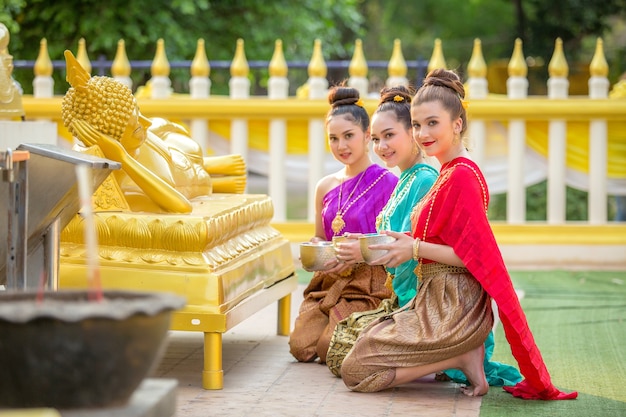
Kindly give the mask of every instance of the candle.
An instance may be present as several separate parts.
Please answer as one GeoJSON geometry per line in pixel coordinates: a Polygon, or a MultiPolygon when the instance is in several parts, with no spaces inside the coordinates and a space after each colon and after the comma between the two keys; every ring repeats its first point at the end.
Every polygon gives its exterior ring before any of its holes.
{"type": "Polygon", "coordinates": [[[78,183],[79,201],[84,222],[84,231],[87,259],[87,268],[89,292],[89,299],[100,301],[102,300],[102,292],[99,272],[97,236],[92,206],[92,197],[93,191],[91,169],[86,165],[80,164],[76,166],[76,172],[78,183]]]}

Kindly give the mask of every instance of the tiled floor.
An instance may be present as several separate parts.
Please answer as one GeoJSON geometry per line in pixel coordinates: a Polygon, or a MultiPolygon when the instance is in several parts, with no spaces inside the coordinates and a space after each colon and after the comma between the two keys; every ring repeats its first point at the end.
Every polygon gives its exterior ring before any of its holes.
{"type": "MultiPolygon", "coordinates": [[[[467,397],[461,394],[456,383],[435,382],[432,376],[416,382],[380,393],[364,394],[352,392],[324,366],[314,363],[305,364],[296,362],[288,351],[287,337],[276,335],[277,308],[275,304],[266,308],[223,335],[223,347],[224,388],[220,390],[204,390],[201,385],[203,334],[191,332],[170,332],[167,349],[158,367],[151,377],[160,378],[173,378],[178,380],[177,405],[176,417],[204,417],[209,416],[232,417],[264,416],[307,417],[313,416],[334,417],[357,416],[361,417],[408,416],[440,417],[457,416],[469,417],[478,416],[481,399],[467,397]]],[[[296,316],[304,288],[302,284],[292,296],[292,323],[296,316]]]]}

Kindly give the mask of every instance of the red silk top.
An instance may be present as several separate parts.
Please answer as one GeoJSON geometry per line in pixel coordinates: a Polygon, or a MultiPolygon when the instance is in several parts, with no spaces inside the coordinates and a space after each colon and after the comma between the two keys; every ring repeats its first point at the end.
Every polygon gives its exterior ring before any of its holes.
{"type": "Polygon", "coordinates": [[[418,205],[413,215],[414,236],[427,242],[445,244],[453,247],[454,251],[462,260],[466,267],[498,305],[498,313],[513,354],[525,379],[514,386],[504,386],[505,390],[518,397],[529,399],[555,400],[560,399],[573,399],[577,397],[577,392],[567,393],[561,392],[554,386],[539,349],[536,344],[519,301],[487,218],[488,194],[487,184],[478,166],[471,160],[464,158],[456,158],[442,166],[440,176],[431,190],[418,205]]]}

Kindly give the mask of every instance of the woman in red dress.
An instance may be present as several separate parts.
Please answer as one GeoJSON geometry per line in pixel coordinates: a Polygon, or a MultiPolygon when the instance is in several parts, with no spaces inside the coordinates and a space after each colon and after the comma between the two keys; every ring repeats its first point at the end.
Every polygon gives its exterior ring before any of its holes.
{"type": "Polygon", "coordinates": [[[442,165],[439,177],[429,192],[415,207],[412,214],[413,237],[389,231],[397,240],[389,245],[375,245],[370,248],[390,250],[376,262],[393,267],[413,257],[420,261],[416,271],[420,284],[419,290],[409,309],[394,313],[372,324],[364,330],[343,362],[341,371],[344,382],[352,391],[373,392],[393,387],[442,370],[454,368],[463,370],[471,385],[461,388],[464,394],[474,396],[487,394],[489,387],[483,370],[484,342],[493,325],[492,298],[496,301],[500,318],[513,354],[525,379],[504,389],[516,396],[532,399],[571,399],[577,396],[576,392],[564,393],[555,388],[527,323],[487,218],[489,196],[486,182],[478,166],[471,159],[462,139],[467,126],[463,84],[455,73],[449,70],[437,69],[430,72],[412,102],[411,113],[414,137],[427,155],[437,158],[442,165]],[[452,256],[443,249],[450,245],[457,256],[452,256]]]}

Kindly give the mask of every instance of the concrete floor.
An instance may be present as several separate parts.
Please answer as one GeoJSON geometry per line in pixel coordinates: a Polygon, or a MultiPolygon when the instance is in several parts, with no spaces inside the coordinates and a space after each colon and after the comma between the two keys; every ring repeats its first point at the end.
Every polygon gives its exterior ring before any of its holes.
{"type": "MultiPolygon", "coordinates": [[[[173,378],[178,380],[176,417],[203,417],[210,416],[233,417],[263,416],[308,417],[316,416],[333,417],[357,416],[362,417],[406,416],[475,417],[479,415],[481,398],[470,398],[460,393],[459,385],[449,382],[435,382],[433,376],[426,377],[416,382],[379,393],[365,394],[352,392],[324,366],[314,363],[297,363],[290,354],[288,348],[288,336],[276,336],[277,306],[273,304],[254,315],[223,335],[223,347],[224,388],[220,390],[204,390],[201,385],[201,373],[203,366],[203,333],[171,331],[167,340],[168,345],[160,364],[151,377],[156,378],[173,378]]],[[[292,325],[302,300],[303,284],[292,295],[292,325]]]]}

